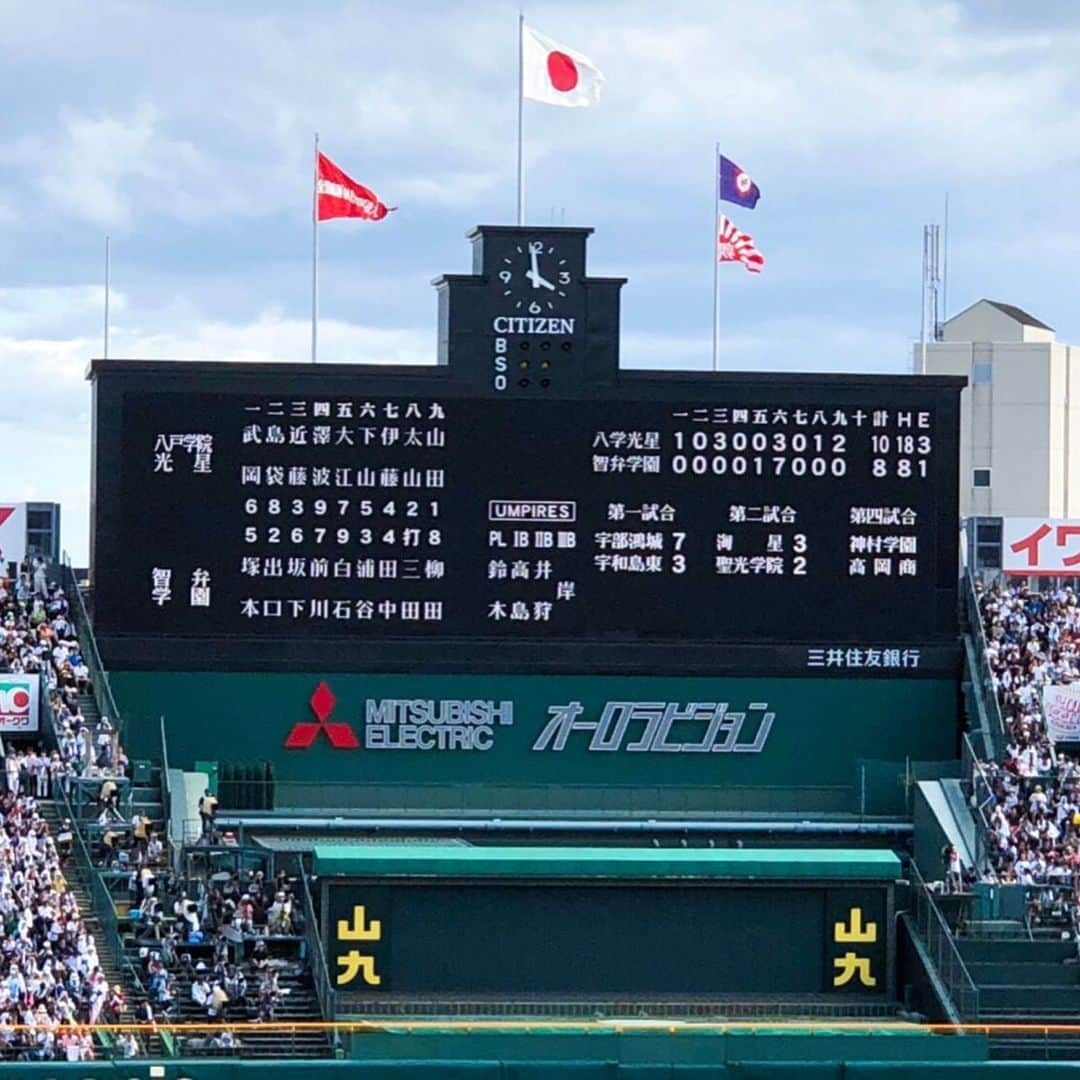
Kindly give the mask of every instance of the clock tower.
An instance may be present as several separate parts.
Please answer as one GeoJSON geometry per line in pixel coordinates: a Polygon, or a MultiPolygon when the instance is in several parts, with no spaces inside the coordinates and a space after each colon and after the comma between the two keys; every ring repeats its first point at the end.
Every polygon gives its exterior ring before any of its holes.
{"type": "Polygon", "coordinates": [[[455,379],[463,378],[493,396],[546,398],[584,383],[594,384],[615,379],[618,369],[619,293],[626,279],[586,277],[586,246],[591,228],[478,226],[467,235],[473,245],[473,274],[442,276],[434,281],[439,293],[439,363],[452,366],[455,379]]]}

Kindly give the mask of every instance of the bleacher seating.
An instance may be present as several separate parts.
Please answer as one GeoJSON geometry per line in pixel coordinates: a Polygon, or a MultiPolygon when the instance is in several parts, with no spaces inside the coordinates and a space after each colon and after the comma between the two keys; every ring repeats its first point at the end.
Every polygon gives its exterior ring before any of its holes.
{"type": "MultiPolygon", "coordinates": [[[[160,765],[153,765],[149,779],[131,780],[115,717],[101,716],[65,592],[49,580],[45,565],[37,563],[10,579],[0,577],[0,669],[45,676],[50,724],[38,737],[6,738],[5,785],[13,789],[0,796],[6,836],[41,835],[40,854],[34,854],[44,879],[42,889],[60,909],[60,946],[68,924],[72,955],[81,956],[90,976],[62,995],[36,994],[33,1014],[7,1002],[7,982],[0,983],[0,1059],[44,1060],[187,1054],[276,1058],[328,1056],[332,1047],[322,1030],[291,1030],[292,1022],[322,1020],[288,880],[269,878],[274,895],[264,895],[264,873],[245,881],[247,895],[199,878],[180,882],[168,847],[160,765]],[[247,975],[246,987],[227,1008],[210,1009],[192,999],[192,984],[202,967],[210,992],[226,984],[228,951],[247,975]],[[154,1025],[141,1034],[74,1031],[72,1023],[134,1021],[154,1025]],[[206,1030],[174,1035],[164,1026],[168,1021],[206,1024],[206,1030]],[[239,1036],[230,1024],[259,1021],[262,1029],[239,1036]],[[160,969],[163,954],[170,960],[165,981],[151,971],[151,958],[160,969]],[[169,981],[175,996],[171,1005],[159,986],[169,981]],[[32,1024],[26,1033],[8,1030],[22,1021],[32,1024]]],[[[31,940],[23,982],[36,978],[51,928],[4,906],[9,895],[7,863],[17,844],[0,838],[0,912],[19,923],[0,945],[5,961],[18,950],[19,927],[27,922],[31,940]]],[[[208,818],[201,841],[213,844],[219,841],[208,818]]]]}

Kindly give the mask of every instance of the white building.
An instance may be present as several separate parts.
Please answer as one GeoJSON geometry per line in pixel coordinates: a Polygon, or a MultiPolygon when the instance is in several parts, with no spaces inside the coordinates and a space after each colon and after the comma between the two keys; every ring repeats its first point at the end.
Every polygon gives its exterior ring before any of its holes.
{"type": "MultiPolygon", "coordinates": [[[[1014,517],[1080,518],[1080,349],[1057,342],[1052,328],[1015,306],[983,299],[943,323],[942,340],[925,345],[925,373],[967,376],[969,383],[961,398],[960,507],[963,518],[1014,517]]],[[[915,344],[915,371],[923,371],[921,345],[915,344]]]]}

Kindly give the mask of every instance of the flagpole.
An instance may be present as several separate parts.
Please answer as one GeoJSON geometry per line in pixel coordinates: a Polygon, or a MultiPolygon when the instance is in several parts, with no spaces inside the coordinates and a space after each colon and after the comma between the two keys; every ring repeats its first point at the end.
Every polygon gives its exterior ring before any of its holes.
{"type": "Polygon", "coordinates": [[[107,360],[109,352],[109,313],[110,291],[110,238],[106,235],[105,240],[105,279],[104,302],[104,325],[103,358],[107,360]]]}
{"type": "Polygon", "coordinates": [[[313,228],[312,251],[312,317],[311,340],[311,361],[314,365],[317,361],[318,286],[318,260],[319,256],[318,237],[318,174],[319,140],[318,132],[314,132],[314,139],[312,222],[313,228]]]}
{"type": "Polygon", "coordinates": [[[518,75],[517,130],[517,226],[524,226],[524,189],[523,154],[523,99],[524,63],[523,50],[524,12],[519,10],[518,75]]]}
{"type": "Polygon", "coordinates": [[[719,371],[719,346],[718,257],[717,242],[719,230],[719,205],[720,201],[719,180],[719,163],[720,147],[717,141],[714,150],[714,226],[711,246],[713,267],[713,342],[712,371],[719,371]]]}

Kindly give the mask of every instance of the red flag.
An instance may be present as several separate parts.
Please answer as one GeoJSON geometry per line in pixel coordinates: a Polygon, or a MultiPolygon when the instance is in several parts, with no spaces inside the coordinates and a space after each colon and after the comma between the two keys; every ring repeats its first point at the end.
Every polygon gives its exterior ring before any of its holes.
{"type": "Polygon", "coordinates": [[[381,202],[374,192],[352,179],[320,151],[318,155],[316,188],[317,200],[317,219],[321,221],[334,218],[349,217],[371,220],[381,220],[397,207],[388,207],[381,202]]]}
{"type": "Polygon", "coordinates": [[[765,258],[756,248],[752,236],[738,229],[724,214],[719,216],[719,232],[717,238],[717,262],[741,262],[749,272],[760,272],[765,263],[765,258]]]}

